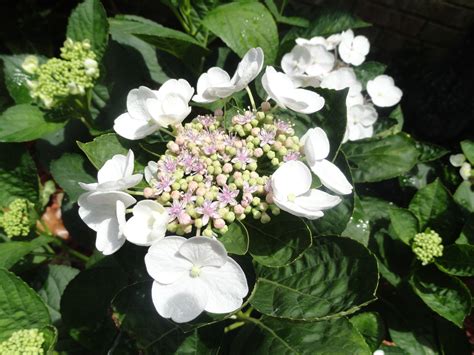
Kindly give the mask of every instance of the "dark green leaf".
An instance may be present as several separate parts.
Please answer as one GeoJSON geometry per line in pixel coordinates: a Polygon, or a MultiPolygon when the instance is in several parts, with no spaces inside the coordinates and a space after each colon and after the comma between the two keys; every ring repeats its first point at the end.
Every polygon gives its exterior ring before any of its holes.
{"type": "Polygon", "coordinates": [[[411,245],[411,241],[414,237],[419,231],[418,221],[416,217],[413,213],[408,210],[400,208],[392,208],[389,210],[391,225],[394,230],[395,234],[401,241],[407,245],[411,245]]]}
{"type": "Polygon", "coordinates": [[[396,134],[401,132],[403,127],[404,121],[404,117],[400,105],[397,105],[395,109],[392,111],[388,117],[379,117],[377,121],[375,122],[374,127],[375,137],[384,137],[396,134]]]}
{"type": "Polygon", "coordinates": [[[467,354],[471,353],[471,347],[466,336],[467,332],[463,329],[459,329],[449,322],[440,317],[437,317],[436,322],[437,333],[439,337],[440,348],[442,354],[467,354]]]}
{"type": "MultiPolygon", "coordinates": [[[[27,84],[27,80],[31,80],[32,76],[24,71],[21,66],[27,56],[28,55],[13,55],[9,56],[5,55],[1,55],[0,59],[2,59],[4,63],[4,68],[5,84],[11,97],[13,98],[16,104],[24,104],[32,102],[32,99],[29,92],[29,88],[27,84]]],[[[42,58],[38,56],[38,60],[42,58]]]]}
{"type": "Polygon", "coordinates": [[[51,173],[57,184],[68,194],[70,201],[77,201],[78,197],[85,191],[79,186],[78,182],[91,183],[95,181],[95,179],[91,174],[86,171],[85,162],[85,158],[79,154],[71,153],[65,153],[60,159],[56,160],[51,163],[51,173]]]}
{"type": "Polygon", "coordinates": [[[453,196],[454,199],[457,203],[468,211],[472,213],[474,213],[474,195],[473,184],[472,184],[468,181],[463,181],[458,187],[455,192],[453,196]]]}
{"type": "Polygon", "coordinates": [[[2,243],[0,243],[0,268],[10,269],[13,266],[25,256],[29,254],[35,250],[44,246],[51,242],[51,238],[43,236],[39,236],[30,241],[13,241],[2,243]]]}
{"type": "Polygon", "coordinates": [[[470,244],[474,245],[474,215],[470,215],[464,225],[459,237],[456,239],[455,243],[458,244],[470,244]]]}
{"type": "Polygon", "coordinates": [[[468,161],[472,164],[474,164],[474,142],[469,140],[465,140],[460,143],[462,150],[468,161]]]}
{"type": "Polygon", "coordinates": [[[7,207],[12,200],[19,198],[25,198],[37,205],[39,198],[39,193],[38,178],[35,164],[25,146],[21,144],[0,144],[0,207],[7,207]]]}
{"type": "Polygon", "coordinates": [[[275,217],[267,224],[262,224],[258,221],[248,219],[244,221],[250,235],[249,253],[253,256],[254,260],[260,264],[271,267],[279,267],[287,265],[293,262],[311,246],[312,240],[311,233],[305,222],[300,218],[284,212],[282,212],[279,216],[275,217]]]}
{"type": "Polygon", "coordinates": [[[109,27],[106,12],[100,0],[86,0],[74,9],[69,18],[66,36],[75,41],[89,40],[92,48],[99,60],[104,53],[107,46],[108,38],[108,31],[109,27]]]}
{"type": "Polygon", "coordinates": [[[229,229],[226,233],[219,237],[219,241],[223,243],[228,253],[239,255],[244,255],[247,253],[249,246],[249,235],[247,230],[243,224],[239,221],[235,221],[229,225],[229,229]]]}
{"type": "Polygon", "coordinates": [[[453,244],[448,246],[444,248],[442,256],[437,258],[435,263],[438,268],[442,271],[446,273],[451,275],[463,277],[474,276],[474,245],[453,244]]]}
{"type": "Polygon", "coordinates": [[[465,285],[457,278],[440,272],[435,269],[425,267],[417,270],[410,280],[410,282],[415,292],[423,301],[427,306],[444,318],[452,322],[456,325],[461,328],[466,317],[470,313],[471,307],[471,294],[465,285]]]}
{"type": "Polygon", "coordinates": [[[38,328],[40,329],[51,324],[51,320],[47,309],[40,297],[24,282],[12,273],[4,269],[0,269],[0,342],[7,339],[16,331],[24,329],[38,328]]]}
{"type": "Polygon", "coordinates": [[[362,84],[364,89],[368,81],[373,79],[377,76],[382,75],[385,71],[387,66],[381,63],[373,61],[367,61],[362,64],[354,68],[357,78],[362,84]]]}
{"type": "Polygon", "coordinates": [[[375,182],[392,178],[404,173],[412,169],[418,160],[419,153],[416,148],[414,141],[406,135],[401,133],[383,138],[375,138],[359,141],[346,143],[343,148],[346,156],[350,164],[353,168],[352,173],[354,182],[375,182]]]}
{"type": "Polygon", "coordinates": [[[242,58],[250,48],[261,47],[264,52],[266,64],[273,64],[276,59],[278,48],[278,34],[276,25],[269,11],[261,3],[255,2],[235,2],[220,6],[209,12],[203,20],[203,24],[242,58]]]}
{"type": "Polygon", "coordinates": [[[113,133],[102,135],[96,138],[92,141],[87,143],[77,142],[79,147],[86,155],[91,163],[99,170],[104,164],[104,163],[115,155],[118,154],[126,155],[128,153],[128,149],[124,146],[125,142],[122,143],[123,140],[113,133]]]}
{"type": "Polygon", "coordinates": [[[423,188],[418,191],[410,202],[409,209],[418,219],[420,223],[420,230],[423,231],[428,227],[436,231],[443,239],[443,245],[453,240],[458,236],[461,226],[459,211],[449,192],[438,179],[432,183],[423,188]]]}
{"type": "Polygon", "coordinates": [[[446,149],[438,145],[430,143],[416,141],[416,147],[419,151],[420,153],[419,162],[428,162],[439,159],[440,158],[446,155],[449,151],[446,149]]]}
{"type": "Polygon", "coordinates": [[[40,330],[44,337],[43,350],[44,350],[46,354],[50,354],[54,352],[55,348],[58,338],[58,333],[57,329],[53,326],[49,325],[41,329],[40,330]]]}
{"type": "Polygon", "coordinates": [[[0,142],[24,142],[34,140],[42,137],[49,133],[59,130],[64,126],[66,122],[55,122],[48,120],[40,109],[35,106],[27,104],[20,104],[9,108],[0,115],[0,142]]]}
{"type": "Polygon", "coordinates": [[[281,15],[274,1],[272,0],[265,0],[265,3],[277,22],[289,25],[301,27],[308,27],[310,22],[306,19],[301,17],[295,17],[293,16],[289,17],[281,15]]]}
{"type": "Polygon", "coordinates": [[[383,320],[379,314],[374,312],[364,312],[366,313],[361,313],[354,316],[349,319],[352,324],[365,339],[370,348],[372,352],[378,349],[384,339],[385,333],[385,328],[383,320]]]}
{"type": "Polygon", "coordinates": [[[269,268],[257,265],[256,270],[258,278],[250,302],[255,309],[264,314],[275,317],[297,320],[316,320],[332,318],[352,313],[374,300],[378,281],[377,259],[362,245],[350,239],[332,236],[315,238],[313,247],[306,251],[303,256],[288,266],[279,268],[269,268]]]}
{"type": "Polygon", "coordinates": [[[360,200],[355,194],[354,197],[354,209],[351,217],[345,229],[342,233],[341,236],[347,237],[355,240],[363,245],[367,247],[369,241],[370,233],[370,224],[360,200]]]}

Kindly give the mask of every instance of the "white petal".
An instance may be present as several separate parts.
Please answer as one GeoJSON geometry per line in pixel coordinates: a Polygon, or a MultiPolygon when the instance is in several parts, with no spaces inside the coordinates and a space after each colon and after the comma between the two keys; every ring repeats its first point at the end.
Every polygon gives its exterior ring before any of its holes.
{"type": "Polygon", "coordinates": [[[127,240],[132,243],[136,245],[142,246],[146,246],[151,245],[150,239],[151,229],[148,225],[146,219],[136,216],[132,216],[126,223],[124,229],[124,234],[127,240]]]}
{"type": "Polygon", "coordinates": [[[261,71],[263,66],[264,59],[264,55],[263,50],[259,47],[255,48],[251,48],[244,56],[238,66],[235,74],[231,81],[235,86],[235,90],[239,91],[246,87],[249,83],[255,79],[261,71]]]}
{"type": "Polygon", "coordinates": [[[466,161],[466,156],[465,158],[464,154],[460,153],[461,154],[450,155],[449,160],[451,164],[455,167],[461,167],[464,162],[466,161]]]}
{"type": "Polygon", "coordinates": [[[120,232],[119,224],[117,218],[110,218],[112,219],[107,219],[102,222],[97,230],[96,247],[101,253],[105,255],[109,255],[114,253],[125,243],[125,239],[120,232]]]}
{"type": "Polygon", "coordinates": [[[151,118],[145,106],[145,101],[150,98],[154,98],[155,96],[154,92],[146,87],[142,86],[137,89],[132,89],[129,93],[127,97],[127,110],[131,117],[136,120],[147,121],[151,118]]]}
{"type": "Polygon", "coordinates": [[[174,236],[169,236],[154,243],[149,249],[145,257],[145,263],[147,270],[151,277],[162,284],[169,284],[174,282],[180,278],[189,275],[192,265],[189,261],[180,255],[178,251],[181,246],[187,239],[182,237],[174,236]]]}
{"type": "Polygon", "coordinates": [[[384,75],[380,75],[375,78],[367,82],[367,90],[373,102],[376,106],[383,107],[389,107],[395,105],[400,101],[403,94],[399,88],[395,86],[394,81],[390,76],[384,75]]]}
{"type": "Polygon", "coordinates": [[[340,90],[350,87],[356,83],[357,83],[357,79],[354,70],[351,68],[341,68],[333,71],[323,78],[321,85],[322,88],[340,90]]]}
{"type": "Polygon", "coordinates": [[[182,244],[179,250],[179,254],[181,255],[191,262],[194,266],[221,266],[225,264],[227,260],[227,253],[225,248],[222,243],[217,240],[206,237],[192,237],[182,244]]]}
{"type": "Polygon", "coordinates": [[[310,65],[312,60],[310,51],[306,48],[302,46],[298,45],[293,47],[292,51],[288,53],[283,56],[281,62],[281,66],[283,70],[286,74],[293,75],[303,74],[306,70],[306,68],[310,65]]]}
{"type": "Polygon", "coordinates": [[[141,139],[153,133],[160,128],[158,125],[152,121],[147,121],[139,119],[135,119],[131,117],[129,113],[124,113],[117,118],[114,122],[114,131],[121,136],[125,138],[130,140],[134,140],[141,139]]]}
{"type": "Polygon", "coordinates": [[[341,202],[341,198],[338,196],[331,195],[323,191],[315,189],[312,189],[305,194],[306,195],[299,196],[295,199],[295,203],[305,209],[312,211],[320,211],[332,208],[341,202]]]}
{"type": "Polygon", "coordinates": [[[471,166],[468,162],[464,162],[461,167],[459,172],[461,176],[464,180],[469,180],[471,176],[472,171],[472,167],[471,166]]]}
{"type": "Polygon", "coordinates": [[[318,176],[322,184],[331,190],[338,194],[348,194],[352,193],[352,186],[339,168],[335,164],[325,159],[324,160],[316,161],[310,165],[311,170],[318,176]]]}
{"type": "Polygon", "coordinates": [[[300,161],[294,160],[283,163],[274,173],[271,178],[272,187],[274,195],[279,199],[284,200],[306,193],[311,188],[312,178],[311,173],[307,166],[300,161]]]}
{"type": "Polygon", "coordinates": [[[174,322],[179,323],[189,322],[197,317],[203,312],[208,300],[208,292],[199,278],[193,278],[187,277],[182,280],[172,284],[164,285],[154,281],[152,288],[152,299],[155,307],[160,315],[165,318],[171,318],[174,322]]]}
{"type": "Polygon", "coordinates": [[[232,312],[240,308],[243,302],[243,298],[248,294],[248,287],[245,274],[239,265],[232,259],[229,256],[226,263],[221,268],[211,267],[203,267],[199,277],[208,288],[208,301],[205,307],[206,311],[219,314],[232,312]]]}
{"type": "Polygon", "coordinates": [[[310,210],[306,209],[299,205],[294,202],[286,200],[280,200],[276,197],[274,197],[274,202],[280,209],[285,211],[293,215],[300,217],[306,218],[312,220],[320,218],[324,216],[323,212],[319,210],[310,210]]]}
{"type": "Polygon", "coordinates": [[[304,146],[304,151],[309,165],[313,164],[315,161],[325,159],[329,155],[330,149],[330,145],[329,140],[325,131],[318,127],[308,130],[302,138],[301,142],[304,146]]]}
{"type": "Polygon", "coordinates": [[[87,191],[96,191],[97,189],[98,183],[84,183],[80,182],[77,184],[79,184],[81,188],[87,191]]]}
{"type": "Polygon", "coordinates": [[[310,114],[318,111],[323,108],[325,103],[325,99],[321,96],[315,92],[309,90],[303,89],[294,89],[291,93],[290,99],[292,99],[291,103],[288,98],[284,101],[286,106],[295,111],[301,113],[310,114]]]}
{"type": "Polygon", "coordinates": [[[149,161],[147,165],[144,170],[145,179],[149,184],[153,178],[156,178],[156,175],[158,171],[158,166],[157,162],[153,161],[149,161]]]}
{"type": "Polygon", "coordinates": [[[352,43],[354,50],[360,54],[365,56],[369,53],[370,49],[370,43],[367,38],[367,37],[361,35],[357,35],[354,39],[352,43]]]}
{"type": "Polygon", "coordinates": [[[168,212],[162,205],[155,201],[149,200],[142,200],[135,205],[132,211],[134,215],[127,223],[124,229],[125,235],[129,241],[137,245],[146,246],[153,244],[156,241],[164,238],[166,231],[169,218],[168,212]]]}
{"type": "MultiPolygon", "coordinates": [[[[121,154],[117,154],[110,159],[105,162],[103,166],[99,169],[98,174],[98,182],[99,184],[111,181],[115,181],[119,180],[124,177],[127,176],[126,171],[128,167],[128,160],[126,156],[121,154]]],[[[133,169],[133,160],[132,162],[132,171],[133,169]]]]}

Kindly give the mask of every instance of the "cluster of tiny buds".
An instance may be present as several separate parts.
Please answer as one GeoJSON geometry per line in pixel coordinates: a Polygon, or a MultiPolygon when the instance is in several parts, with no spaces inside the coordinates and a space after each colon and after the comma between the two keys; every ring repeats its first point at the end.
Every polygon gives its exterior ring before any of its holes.
{"type": "Polygon", "coordinates": [[[437,232],[427,229],[424,233],[420,233],[416,234],[413,240],[412,249],[417,258],[422,262],[422,265],[426,265],[433,262],[435,258],[443,255],[443,250],[442,239],[437,232]]]}
{"type": "Polygon", "coordinates": [[[98,64],[95,53],[92,51],[90,42],[87,39],[81,42],[77,42],[67,39],[61,49],[60,58],[52,58],[42,64],[39,63],[38,57],[30,55],[26,57],[22,64],[23,70],[31,77],[27,81],[30,91],[30,95],[34,98],[39,99],[42,104],[47,108],[51,108],[67,97],[73,95],[84,96],[87,89],[92,88],[95,80],[99,77],[99,71],[98,64]]]}
{"type": "Polygon", "coordinates": [[[250,111],[239,113],[226,122],[222,111],[218,110],[212,115],[201,115],[178,129],[175,141],[168,142],[166,151],[158,161],[149,163],[147,180],[151,186],[143,191],[146,198],[155,198],[160,203],[168,207],[171,221],[168,225],[168,231],[181,235],[191,233],[194,228],[201,230],[203,235],[210,236],[227,232],[229,224],[237,220],[243,220],[249,215],[263,223],[268,223],[271,219],[271,215],[278,215],[281,210],[273,203],[269,176],[282,162],[299,158],[300,143],[290,123],[275,118],[266,109],[258,112],[250,111]]]}

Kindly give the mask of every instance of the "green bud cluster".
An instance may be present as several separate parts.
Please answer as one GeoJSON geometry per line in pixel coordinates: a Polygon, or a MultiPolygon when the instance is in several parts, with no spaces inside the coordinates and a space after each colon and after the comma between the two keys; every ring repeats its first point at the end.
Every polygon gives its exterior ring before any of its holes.
{"type": "Polygon", "coordinates": [[[24,199],[17,199],[10,203],[8,208],[0,218],[0,226],[2,227],[9,238],[16,237],[25,237],[29,234],[32,223],[30,216],[30,212],[33,206],[28,200],[24,199]]]}
{"type": "Polygon", "coordinates": [[[422,265],[426,265],[433,262],[436,257],[442,256],[443,252],[442,238],[433,230],[428,229],[423,233],[419,233],[415,235],[412,246],[412,249],[418,260],[422,261],[422,265]]]}
{"type": "Polygon", "coordinates": [[[27,56],[22,64],[23,70],[33,76],[32,80],[28,81],[28,85],[30,89],[30,94],[33,98],[37,99],[47,108],[51,108],[57,106],[65,99],[71,96],[81,96],[85,95],[86,91],[94,86],[94,82],[99,76],[99,71],[95,53],[91,50],[91,46],[88,40],[77,42],[67,39],[61,49],[60,58],[51,58],[46,63],[39,65],[37,57],[33,56],[27,56]]]}
{"type": "Polygon", "coordinates": [[[37,329],[23,329],[25,330],[20,330],[13,333],[10,338],[1,343],[0,344],[0,354],[5,355],[39,355],[45,353],[42,347],[45,340],[44,335],[37,329]]]}

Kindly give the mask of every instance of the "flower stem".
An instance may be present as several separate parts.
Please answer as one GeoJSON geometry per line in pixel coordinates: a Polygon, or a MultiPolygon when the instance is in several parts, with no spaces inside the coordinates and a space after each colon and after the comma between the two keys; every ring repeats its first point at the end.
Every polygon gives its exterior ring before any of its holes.
{"type": "Polygon", "coordinates": [[[173,137],[177,137],[176,136],[173,132],[162,127],[160,127],[159,130],[173,137]]]}
{"type": "Polygon", "coordinates": [[[143,191],[139,191],[127,190],[126,192],[129,194],[137,196],[142,196],[144,195],[143,191]]]}
{"type": "Polygon", "coordinates": [[[236,322],[224,328],[224,333],[227,333],[244,325],[245,325],[245,322],[243,321],[238,321],[240,322],[236,322]]]}
{"type": "Polygon", "coordinates": [[[197,228],[196,233],[196,235],[198,238],[201,234],[201,228],[197,228]]]}
{"type": "Polygon", "coordinates": [[[250,100],[251,104],[253,110],[255,111],[257,110],[256,107],[255,101],[251,91],[249,87],[250,86],[246,86],[246,90],[250,100]]]}

